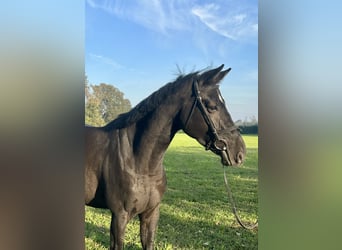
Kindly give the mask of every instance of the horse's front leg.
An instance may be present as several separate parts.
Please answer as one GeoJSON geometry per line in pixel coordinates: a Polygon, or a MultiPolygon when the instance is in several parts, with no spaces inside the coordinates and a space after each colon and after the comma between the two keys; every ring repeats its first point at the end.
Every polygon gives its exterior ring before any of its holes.
{"type": "Polygon", "coordinates": [[[128,219],[126,211],[121,213],[116,215],[117,214],[112,213],[112,216],[110,230],[110,250],[123,250],[125,231],[128,220],[127,219],[127,217],[128,219]]]}
{"type": "Polygon", "coordinates": [[[159,211],[160,205],[158,204],[157,206],[140,214],[139,213],[140,225],[140,233],[142,248],[145,250],[153,250],[154,246],[154,240],[160,213],[159,211]]]}

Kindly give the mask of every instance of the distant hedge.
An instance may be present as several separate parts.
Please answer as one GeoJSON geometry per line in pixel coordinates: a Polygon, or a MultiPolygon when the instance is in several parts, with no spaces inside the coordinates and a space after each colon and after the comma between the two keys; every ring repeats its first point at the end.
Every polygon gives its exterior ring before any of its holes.
{"type": "Polygon", "coordinates": [[[246,125],[248,126],[240,125],[239,127],[241,130],[241,134],[258,134],[258,126],[257,124],[255,125],[246,125]]]}

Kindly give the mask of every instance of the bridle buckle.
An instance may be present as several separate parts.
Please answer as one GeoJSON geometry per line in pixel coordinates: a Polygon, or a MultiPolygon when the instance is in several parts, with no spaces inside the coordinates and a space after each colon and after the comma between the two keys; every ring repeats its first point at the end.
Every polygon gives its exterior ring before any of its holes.
{"type": "Polygon", "coordinates": [[[226,151],[227,149],[227,143],[224,141],[226,140],[218,139],[214,141],[213,145],[216,150],[221,151],[226,151]]]}

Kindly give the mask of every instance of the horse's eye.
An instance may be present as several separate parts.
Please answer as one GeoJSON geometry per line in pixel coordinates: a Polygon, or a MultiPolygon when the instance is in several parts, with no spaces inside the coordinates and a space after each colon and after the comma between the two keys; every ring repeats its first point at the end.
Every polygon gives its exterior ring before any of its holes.
{"type": "Polygon", "coordinates": [[[217,106],[212,106],[214,107],[209,107],[207,108],[209,113],[213,113],[213,112],[217,111],[217,106]]]}
{"type": "Polygon", "coordinates": [[[211,113],[212,113],[218,110],[218,109],[217,105],[207,100],[206,102],[205,100],[205,105],[207,109],[208,112],[211,113]]]}
{"type": "Polygon", "coordinates": [[[212,113],[218,110],[218,107],[216,105],[212,106],[209,106],[208,104],[207,109],[209,113],[212,113]]]}

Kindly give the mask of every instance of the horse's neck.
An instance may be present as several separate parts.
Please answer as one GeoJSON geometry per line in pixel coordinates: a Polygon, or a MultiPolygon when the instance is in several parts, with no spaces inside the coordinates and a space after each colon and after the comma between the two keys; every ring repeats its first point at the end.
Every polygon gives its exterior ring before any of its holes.
{"type": "Polygon", "coordinates": [[[135,155],[138,161],[144,166],[150,168],[150,172],[151,171],[155,168],[159,167],[162,163],[164,155],[174,136],[178,129],[176,125],[177,123],[176,119],[179,109],[179,104],[174,104],[172,105],[162,105],[158,108],[150,115],[144,118],[138,122],[135,128],[135,135],[134,139],[135,143],[133,143],[134,147],[135,155]]]}
{"type": "Polygon", "coordinates": [[[151,145],[156,146],[156,149],[160,148],[161,151],[165,151],[171,142],[175,133],[177,132],[177,128],[175,126],[177,123],[176,118],[179,108],[177,105],[169,106],[171,105],[166,105],[160,107],[156,109],[152,116],[141,122],[146,126],[142,135],[142,141],[151,145]]]}

